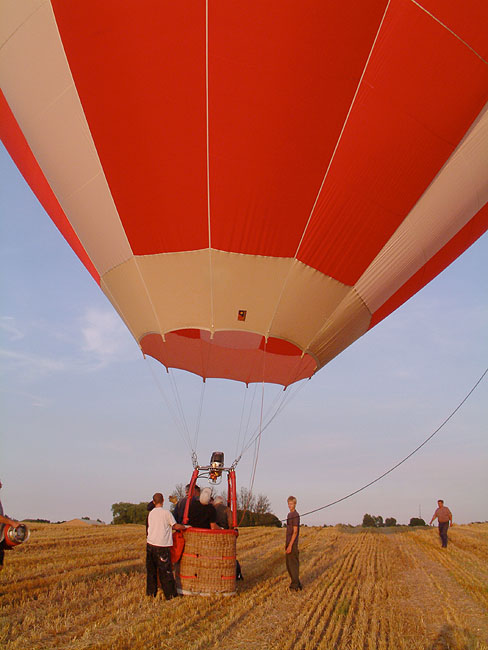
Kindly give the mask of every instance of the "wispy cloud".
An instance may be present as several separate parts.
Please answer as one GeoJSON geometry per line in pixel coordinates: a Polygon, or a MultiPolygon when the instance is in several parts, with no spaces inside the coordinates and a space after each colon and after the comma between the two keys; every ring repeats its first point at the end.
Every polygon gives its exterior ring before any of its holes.
{"type": "Polygon", "coordinates": [[[24,334],[17,326],[16,322],[14,318],[9,316],[0,316],[0,330],[6,333],[10,341],[15,341],[23,338],[24,334]]]}
{"type": "Polygon", "coordinates": [[[50,405],[51,401],[39,395],[34,394],[25,392],[6,390],[2,390],[1,393],[6,394],[10,396],[20,396],[25,403],[29,402],[33,407],[42,409],[47,407],[50,405]]]}
{"type": "MultiPolygon", "coordinates": [[[[138,349],[130,334],[116,313],[106,310],[88,309],[80,320],[69,327],[48,327],[43,323],[28,323],[27,328],[28,334],[24,335],[12,317],[0,317],[0,329],[8,334],[8,344],[0,348],[0,359],[5,370],[29,382],[54,374],[67,373],[82,374],[95,372],[112,364],[138,359],[138,349]],[[38,354],[30,350],[39,346],[36,335],[41,335],[43,350],[50,349],[47,354],[38,354]]],[[[39,406],[44,406],[41,399],[32,401],[39,406]]]]}
{"type": "Polygon", "coordinates": [[[137,355],[137,347],[119,316],[114,312],[95,309],[89,309],[84,316],[81,327],[83,343],[82,349],[94,362],[97,367],[104,367],[112,363],[122,360],[135,359],[137,355]]]}
{"type": "Polygon", "coordinates": [[[60,359],[54,359],[23,352],[17,352],[12,350],[8,350],[0,348],[0,358],[10,361],[18,368],[23,368],[32,373],[44,374],[62,371],[66,368],[66,363],[60,359]]]}

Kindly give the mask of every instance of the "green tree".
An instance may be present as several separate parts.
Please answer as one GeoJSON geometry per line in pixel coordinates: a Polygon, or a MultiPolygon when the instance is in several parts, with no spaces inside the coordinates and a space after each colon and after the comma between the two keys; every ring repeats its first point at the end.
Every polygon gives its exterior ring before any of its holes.
{"type": "Polygon", "coordinates": [[[420,518],[414,517],[410,519],[409,526],[426,526],[426,524],[424,520],[420,518]]]}
{"type": "Polygon", "coordinates": [[[388,527],[393,527],[397,525],[397,520],[393,517],[387,517],[385,521],[385,526],[388,527]]]}
{"type": "Polygon", "coordinates": [[[124,502],[112,504],[111,508],[113,516],[112,524],[145,524],[147,516],[147,502],[143,502],[136,504],[124,502]]]}
{"type": "Polygon", "coordinates": [[[243,517],[243,510],[237,510],[237,520],[241,527],[264,526],[281,527],[282,525],[280,520],[272,513],[257,513],[246,510],[243,517]]]}
{"type": "Polygon", "coordinates": [[[363,517],[362,527],[376,527],[376,518],[373,516],[369,514],[365,514],[363,517]]]}

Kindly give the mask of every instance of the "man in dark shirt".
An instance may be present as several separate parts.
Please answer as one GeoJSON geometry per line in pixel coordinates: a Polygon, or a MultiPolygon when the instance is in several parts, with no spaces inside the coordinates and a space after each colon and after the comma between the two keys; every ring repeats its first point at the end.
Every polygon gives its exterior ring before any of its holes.
{"type": "MultiPolygon", "coordinates": [[[[189,492],[190,484],[185,485],[185,496],[179,499],[175,507],[173,514],[177,523],[183,523],[184,513],[189,492]]],[[[198,500],[200,496],[200,487],[197,485],[195,485],[194,490],[194,494],[192,498],[192,501],[198,500]]]]}
{"type": "Polygon", "coordinates": [[[196,528],[218,529],[216,511],[214,507],[210,502],[211,496],[211,488],[205,488],[201,490],[200,499],[190,502],[188,520],[189,518],[189,525],[196,528]]]}
{"type": "Polygon", "coordinates": [[[296,510],[297,499],[293,496],[289,496],[287,501],[290,512],[287,514],[286,539],[285,548],[286,566],[291,579],[289,589],[295,591],[301,590],[302,586],[299,579],[299,559],[298,542],[300,522],[300,518],[299,514],[296,510]]]}
{"type": "Polygon", "coordinates": [[[183,523],[183,519],[184,511],[189,492],[190,484],[185,485],[185,496],[180,498],[175,506],[173,514],[175,519],[177,523],[183,523]]]}

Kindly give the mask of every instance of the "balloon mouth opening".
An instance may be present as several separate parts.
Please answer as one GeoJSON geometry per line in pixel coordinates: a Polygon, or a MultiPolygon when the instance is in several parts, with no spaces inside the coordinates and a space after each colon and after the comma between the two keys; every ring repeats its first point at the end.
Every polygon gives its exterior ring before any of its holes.
{"type": "Polygon", "coordinates": [[[230,379],[247,383],[262,382],[279,384],[287,386],[302,379],[311,377],[317,369],[317,364],[314,358],[289,341],[274,337],[265,338],[262,334],[243,331],[217,331],[213,335],[207,330],[192,328],[185,328],[166,333],[164,337],[160,334],[150,333],[143,336],[140,341],[142,352],[158,360],[167,368],[179,368],[201,376],[203,379],[214,378],[230,379]]]}

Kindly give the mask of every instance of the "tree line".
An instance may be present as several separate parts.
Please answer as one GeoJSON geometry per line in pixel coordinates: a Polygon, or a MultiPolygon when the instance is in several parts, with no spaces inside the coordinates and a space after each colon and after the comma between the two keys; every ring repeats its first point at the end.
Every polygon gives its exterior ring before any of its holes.
{"type": "MultiPolygon", "coordinates": [[[[377,528],[382,527],[392,527],[397,525],[397,520],[393,517],[387,517],[383,522],[383,517],[380,515],[376,515],[365,514],[363,517],[362,527],[367,527],[377,528]]],[[[426,522],[421,518],[417,517],[410,518],[409,526],[426,526],[426,522]]]]}
{"type": "MultiPolygon", "coordinates": [[[[241,487],[237,495],[237,521],[240,526],[272,526],[281,527],[281,522],[271,511],[271,505],[267,496],[262,494],[254,495],[246,488],[241,487]]],[[[137,504],[125,502],[114,503],[111,507],[113,517],[112,524],[145,524],[148,511],[147,506],[148,502],[144,501],[137,504]]],[[[185,486],[182,484],[177,484],[169,499],[176,502],[185,495],[185,486]]],[[[173,512],[176,503],[172,503],[170,510],[173,512]]],[[[226,500],[227,494],[222,494],[226,500]]]]}

